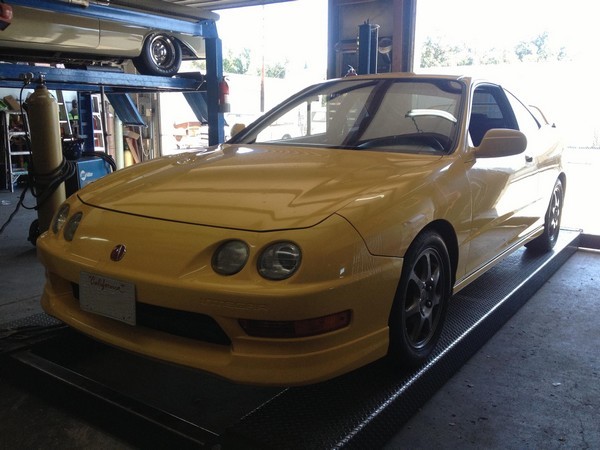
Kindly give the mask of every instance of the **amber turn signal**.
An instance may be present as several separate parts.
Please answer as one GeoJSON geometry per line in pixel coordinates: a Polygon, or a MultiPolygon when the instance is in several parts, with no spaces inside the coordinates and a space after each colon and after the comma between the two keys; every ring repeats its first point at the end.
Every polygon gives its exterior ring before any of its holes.
{"type": "Polygon", "coordinates": [[[259,320],[239,319],[240,325],[249,336],[269,338],[296,338],[314,336],[334,331],[349,326],[352,315],[350,309],[337,313],[316,318],[294,321],[275,321],[259,320]]]}

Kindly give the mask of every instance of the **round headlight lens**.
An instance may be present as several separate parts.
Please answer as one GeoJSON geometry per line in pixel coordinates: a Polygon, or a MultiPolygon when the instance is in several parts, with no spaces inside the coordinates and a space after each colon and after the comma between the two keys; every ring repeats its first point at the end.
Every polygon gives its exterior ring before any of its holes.
{"type": "Polygon", "coordinates": [[[212,265],[214,271],[222,275],[232,275],[238,273],[245,265],[249,256],[249,250],[248,246],[245,242],[237,240],[231,240],[221,245],[216,251],[213,256],[212,265]]]}
{"type": "Polygon", "coordinates": [[[56,234],[61,230],[65,223],[67,219],[69,213],[70,207],[68,203],[63,203],[59,208],[56,214],[52,223],[52,231],[56,234]]]}
{"type": "Polygon", "coordinates": [[[265,278],[273,280],[282,280],[287,278],[294,274],[300,265],[301,259],[301,250],[296,244],[289,242],[278,242],[267,247],[261,254],[258,264],[258,271],[265,278]]]}
{"type": "Polygon", "coordinates": [[[75,233],[79,225],[82,218],[83,214],[82,212],[77,212],[69,219],[64,228],[63,234],[66,241],[72,241],[75,233]]]}

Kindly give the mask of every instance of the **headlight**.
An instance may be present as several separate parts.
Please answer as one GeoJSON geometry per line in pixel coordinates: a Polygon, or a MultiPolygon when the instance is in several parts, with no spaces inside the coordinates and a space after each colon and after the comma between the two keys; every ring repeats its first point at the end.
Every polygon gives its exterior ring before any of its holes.
{"type": "Polygon", "coordinates": [[[259,273],[265,278],[273,280],[282,280],[287,278],[294,274],[300,265],[301,259],[301,253],[300,249],[296,244],[289,242],[278,242],[267,247],[262,253],[259,259],[258,266],[259,273]]]}
{"type": "Polygon", "coordinates": [[[231,240],[221,245],[216,251],[213,256],[212,265],[214,271],[222,275],[232,275],[238,273],[245,265],[248,259],[249,251],[247,244],[242,241],[236,240],[231,240]]]}
{"type": "Polygon", "coordinates": [[[56,214],[52,223],[52,231],[56,234],[61,230],[65,223],[67,219],[69,213],[70,207],[68,203],[63,203],[56,214]]]}
{"type": "Polygon", "coordinates": [[[77,229],[82,218],[83,214],[82,212],[78,212],[73,215],[68,221],[65,226],[63,235],[66,241],[72,241],[75,233],[77,229]]]}

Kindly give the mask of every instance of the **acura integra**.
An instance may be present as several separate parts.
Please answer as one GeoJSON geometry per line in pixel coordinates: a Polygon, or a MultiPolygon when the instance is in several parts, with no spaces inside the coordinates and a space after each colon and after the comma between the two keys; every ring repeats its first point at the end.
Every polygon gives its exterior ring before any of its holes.
{"type": "Polygon", "coordinates": [[[149,357],[206,371],[237,382],[270,385],[309,384],[337,376],[384,357],[410,367],[425,362],[438,342],[451,296],[524,244],[532,251],[550,251],[558,239],[566,182],[561,162],[562,143],[555,128],[499,84],[462,77],[404,74],[387,74],[331,80],[306,88],[237,133],[225,144],[143,163],[108,175],[72,195],[57,211],[50,229],[38,239],[39,255],[48,275],[41,303],[46,311],[74,328],[101,341],[149,357]],[[285,137],[278,131],[286,124],[285,137]]]}

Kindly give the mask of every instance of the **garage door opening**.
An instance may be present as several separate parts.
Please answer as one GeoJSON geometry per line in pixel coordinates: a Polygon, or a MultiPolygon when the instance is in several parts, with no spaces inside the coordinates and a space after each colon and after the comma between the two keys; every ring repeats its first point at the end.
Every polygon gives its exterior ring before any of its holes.
{"type": "Polygon", "coordinates": [[[600,235],[600,218],[596,214],[589,193],[600,190],[600,182],[595,174],[600,168],[600,128],[596,108],[600,101],[600,92],[594,88],[597,77],[593,59],[595,40],[581,29],[595,30],[596,8],[594,4],[579,3],[571,9],[557,2],[508,0],[499,8],[490,9],[488,4],[474,0],[458,0],[450,3],[437,0],[419,0],[417,11],[417,28],[414,71],[464,74],[497,80],[517,93],[529,103],[542,109],[550,122],[556,124],[564,138],[568,185],[562,226],[582,230],[589,234],[600,235]]]}

